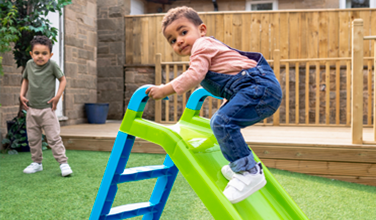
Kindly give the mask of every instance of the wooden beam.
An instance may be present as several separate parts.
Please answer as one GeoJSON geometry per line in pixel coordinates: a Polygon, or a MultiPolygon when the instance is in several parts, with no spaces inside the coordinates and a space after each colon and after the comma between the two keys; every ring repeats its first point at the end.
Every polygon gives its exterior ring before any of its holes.
{"type": "MultiPolygon", "coordinates": [[[[155,58],[156,62],[155,67],[155,85],[160,85],[162,82],[162,74],[161,59],[161,55],[162,54],[158,53],[155,58]]],[[[155,100],[155,121],[159,123],[161,122],[161,104],[161,100],[157,100],[156,102],[155,100]]]]}
{"type": "Polygon", "coordinates": [[[352,89],[351,109],[352,117],[351,122],[352,144],[361,144],[363,141],[363,19],[355,19],[352,24],[352,89]]]}

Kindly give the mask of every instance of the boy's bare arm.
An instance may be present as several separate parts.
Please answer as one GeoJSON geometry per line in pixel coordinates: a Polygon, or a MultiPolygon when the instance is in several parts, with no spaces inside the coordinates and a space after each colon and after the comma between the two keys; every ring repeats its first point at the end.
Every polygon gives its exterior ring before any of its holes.
{"type": "Polygon", "coordinates": [[[65,91],[66,84],[66,80],[65,76],[62,76],[62,77],[58,79],[60,81],[59,88],[55,97],[54,97],[46,103],[51,103],[52,101],[52,110],[56,110],[57,104],[58,103],[61,96],[62,96],[64,89],[65,91]]]}
{"type": "Polygon", "coordinates": [[[166,97],[175,93],[176,93],[171,84],[168,84],[166,85],[152,86],[147,89],[146,92],[150,98],[152,98],[156,100],[162,99],[166,97]]]}
{"type": "Polygon", "coordinates": [[[25,109],[28,110],[28,105],[26,104],[30,101],[25,97],[28,90],[28,86],[29,82],[27,78],[26,80],[25,77],[22,81],[22,83],[20,93],[20,100],[25,109]]]}

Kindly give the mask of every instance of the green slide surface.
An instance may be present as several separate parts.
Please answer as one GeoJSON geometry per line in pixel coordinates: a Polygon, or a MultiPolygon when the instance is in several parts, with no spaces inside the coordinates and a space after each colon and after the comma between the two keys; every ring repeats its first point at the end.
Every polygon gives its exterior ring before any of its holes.
{"type": "MultiPolygon", "coordinates": [[[[264,165],[263,166],[264,171],[267,182],[266,186],[239,203],[231,204],[222,193],[228,182],[223,176],[221,172],[221,167],[229,163],[221,153],[219,146],[210,127],[209,119],[200,117],[199,110],[194,110],[186,108],[179,122],[172,125],[163,125],[142,118],[143,110],[143,106],[141,111],[127,110],[122,123],[120,127],[120,131],[159,145],[165,150],[190,185],[216,220],[221,219],[225,220],[234,219],[265,219],[269,220],[276,219],[308,219],[305,215],[264,165]]],[[[256,162],[260,162],[259,158],[255,155],[256,162]]]]}

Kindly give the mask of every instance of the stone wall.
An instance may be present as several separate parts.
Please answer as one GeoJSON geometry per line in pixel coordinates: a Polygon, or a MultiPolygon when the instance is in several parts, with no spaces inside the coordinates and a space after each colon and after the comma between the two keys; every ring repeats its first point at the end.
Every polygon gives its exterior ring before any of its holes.
{"type": "Polygon", "coordinates": [[[97,12],[98,20],[98,70],[98,81],[97,100],[101,103],[109,103],[109,108],[108,119],[122,119],[125,108],[124,110],[124,75],[125,53],[124,43],[125,39],[124,15],[130,14],[130,0],[98,0],[98,8],[97,12]]]}
{"type": "Polygon", "coordinates": [[[4,71],[4,75],[0,75],[0,105],[1,103],[0,112],[0,144],[1,142],[1,138],[5,136],[7,132],[6,121],[13,119],[17,115],[19,108],[19,97],[21,85],[22,76],[21,72],[21,68],[17,68],[12,52],[7,52],[9,53],[2,54],[3,58],[3,63],[2,63],[4,71]]]}
{"type": "Polygon", "coordinates": [[[65,34],[64,38],[65,42],[65,54],[64,52],[65,67],[64,71],[67,79],[67,83],[64,100],[64,111],[68,119],[64,124],[75,124],[82,123],[87,121],[84,109],[84,103],[93,103],[97,102],[97,0],[82,0],[80,1],[73,1],[73,4],[66,6],[64,15],[65,27],[65,34]]]}
{"type": "MultiPolygon", "coordinates": [[[[124,80],[125,94],[124,105],[125,109],[126,109],[131,98],[133,94],[139,87],[144,85],[147,84],[154,84],[155,82],[155,67],[153,66],[140,66],[134,65],[136,66],[126,66],[125,71],[125,82],[124,80]]],[[[150,120],[154,120],[154,108],[155,104],[154,100],[150,99],[149,99],[146,106],[145,107],[145,112],[144,110],[143,118],[149,119],[150,120]]]]}

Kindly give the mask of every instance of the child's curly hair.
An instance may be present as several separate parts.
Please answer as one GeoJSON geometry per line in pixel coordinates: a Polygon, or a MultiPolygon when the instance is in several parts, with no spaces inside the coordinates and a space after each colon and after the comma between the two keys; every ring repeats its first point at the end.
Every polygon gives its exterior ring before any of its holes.
{"type": "Polygon", "coordinates": [[[162,32],[164,32],[167,26],[171,24],[174,21],[182,17],[185,17],[195,25],[197,26],[203,23],[203,22],[196,11],[189,7],[183,6],[181,7],[177,7],[169,10],[162,20],[162,32]]]}
{"type": "Polygon", "coordinates": [[[48,46],[48,47],[50,51],[51,54],[52,52],[52,43],[50,39],[45,36],[40,36],[39,35],[35,36],[30,42],[31,46],[31,51],[33,51],[34,46],[38,44],[48,46]]]}

